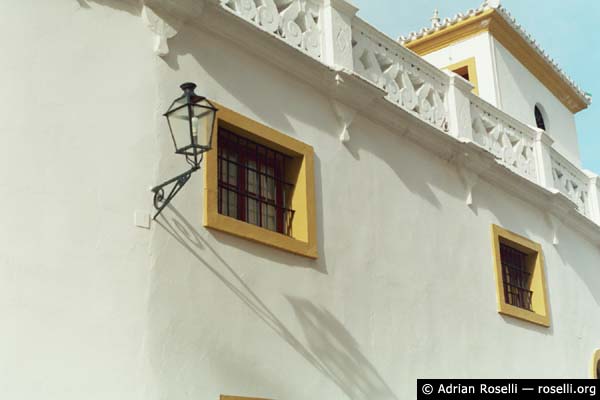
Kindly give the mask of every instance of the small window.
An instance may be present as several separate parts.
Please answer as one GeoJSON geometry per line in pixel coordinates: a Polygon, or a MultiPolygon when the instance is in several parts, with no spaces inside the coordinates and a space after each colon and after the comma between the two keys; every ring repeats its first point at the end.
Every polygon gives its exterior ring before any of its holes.
{"type": "Polygon", "coordinates": [[[528,255],[507,244],[500,242],[500,248],[505,302],[512,305],[532,312],[532,299],[533,293],[530,289],[531,275],[526,262],[528,255]]]}
{"type": "Polygon", "coordinates": [[[537,128],[544,130],[546,130],[546,124],[542,110],[541,106],[537,105],[534,107],[534,111],[536,123],[537,128]]]}
{"type": "Polygon", "coordinates": [[[219,105],[216,138],[213,142],[213,150],[205,154],[204,179],[205,184],[204,209],[204,226],[213,229],[297,254],[311,258],[317,258],[316,210],[314,184],[314,151],[312,147],[293,138],[219,105]]]}
{"type": "Polygon", "coordinates": [[[502,314],[548,327],[550,323],[542,250],[540,245],[493,224],[492,231],[495,259],[495,272],[497,283],[497,289],[498,311],[502,314]]]}
{"type": "Polygon", "coordinates": [[[468,66],[464,66],[454,70],[452,71],[457,74],[463,78],[468,81],[470,81],[469,69],[468,66]]]}
{"type": "Polygon", "coordinates": [[[294,187],[293,183],[287,181],[286,164],[290,170],[291,157],[231,132],[223,127],[219,127],[218,138],[219,213],[276,232],[290,236],[294,211],[288,207],[294,187]]]}
{"type": "Polygon", "coordinates": [[[596,379],[600,379],[600,349],[599,349],[597,350],[596,350],[593,356],[592,361],[591,374],[592,378],[596,379]]]}
{"type": "Polygon", "coordinates": [[[470,58],[446,67],[445,69],[449,70],[455,73],[463,78],[473,84],[473,93],[479,96],[478,87],[478,82],[477,75],[475,58],[470,58]]]}

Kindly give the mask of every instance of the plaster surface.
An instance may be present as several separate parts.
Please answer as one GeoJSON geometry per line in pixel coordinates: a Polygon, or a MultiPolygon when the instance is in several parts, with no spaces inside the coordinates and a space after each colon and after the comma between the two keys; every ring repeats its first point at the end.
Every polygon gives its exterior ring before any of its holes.
{"type": "Polygon", "coordinates": [[[358,113],[353,119],[349,143],[340,143],[338,118],[327,96],[227,39],[184,25],[169,42],[169,53],[161,59],[154,54],[154,36],[144,25],[137,2],[81,1],[48,4],[31,1],[4,3],[0,8],[8,23],[0,25],[0,46],[9,50],[2,63],[0,103],[10,117],[0,121],[6,144],[0,148],[0,191],[6,210],[0,229],[0,309],[3,314],[0,368],[0,391],[10,399],[218,399],[219,393],[292,400],[311,398],[366,400],[413,398],[417,378],[452,377],[587,378],[590,356],[600,340],[600,249],[566,226],[559,231],[560,246],[553,246],[553,231],[543,211],[481,179],[473,188],[473,205],[465,206],[465,189],[456,165],[358,113]],[[150,230],[134,226],[135,210],[151,210],[150,186],[180,173],[186,164],[174,154],[162,114],[184,81],[198,82],[198,93],[315,147],[319,259],[315,261],[202,228],[202,174],[195,174],[150,230]],[[548,330],[497,314],[490,227],[493,222],[541,244],[544,250],[552,325],[548,330]]]}

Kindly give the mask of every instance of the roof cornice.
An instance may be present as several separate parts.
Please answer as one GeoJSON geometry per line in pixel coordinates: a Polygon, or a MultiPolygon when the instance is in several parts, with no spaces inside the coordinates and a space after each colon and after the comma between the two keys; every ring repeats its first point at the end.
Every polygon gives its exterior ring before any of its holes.
{"type": "Polygon", "coordinates": [[[591,98],[565,74],[555,61],[551,59],[539,45],[516,21],[505,8],[498,5],[491,7],[487,2],[476,9],[470,10],[465,14],[458,14],[451,19],[447,18],[440,23],[434,23],[431,28],[425,28],[417,33],[413,32],[407,38],[403,37],[399,39],[401,44],[422,56],[481,33],[488,32],[517,59],[568,108],[571,112],[576,113],[588,107],[591,103],[591,98]]]}

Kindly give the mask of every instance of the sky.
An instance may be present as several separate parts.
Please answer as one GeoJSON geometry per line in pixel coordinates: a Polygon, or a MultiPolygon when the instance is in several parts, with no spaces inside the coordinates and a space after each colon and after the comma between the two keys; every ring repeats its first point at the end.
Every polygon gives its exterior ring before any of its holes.
{"type": "MultiPolygon", "coordinates": [[[[588,109],[577,113],[576,118],[583,167],[600,175],[600,126],[600,81],[600,0],[546,0],[542,1],[526,0],[501,0],[502,4],[562,68],[582,89],[594,96],[592,105],[588,109]]],[[[484,0],[351,0],[359,9],[358,15],[381,31],[395,39],[400,35],[404,35],[430,25],[430,20],[434,9],[438,8],[442,19],[481,5],[484,0]]]]}

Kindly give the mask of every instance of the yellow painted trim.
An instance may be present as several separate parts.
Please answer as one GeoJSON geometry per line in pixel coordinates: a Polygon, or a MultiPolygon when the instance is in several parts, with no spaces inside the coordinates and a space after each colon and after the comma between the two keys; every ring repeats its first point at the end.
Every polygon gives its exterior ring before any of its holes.
{"type": "Polygon", "coordinates": [[[269,399],[258,398],[242,397],[238,396],[220,395],[220,400],[267,400],[269,399]]]}
{"type": "Polygon", "coordinates": [[[550,326],[549,304],[547,295],[546,278],[544,267],[544,259],[541,245],[521,236],[500,227],[496,225],[492,225],[492,242],[494,257],[494,272],[495,276],[498,311],[501,314],[511,316],[526,321],[546,327],[550,326]],[[532,273],[531,284],[531,289],[534,294],[532,305],[533,311],[529,311],[506,303],[504,296],[504,289],[500,250],[500,243],[506,243],[527,254],[532,273]]]}
{"type": "Polygon", "coordinates": [[[300,255],[312,258],[318,258],[314,172],[314,151],[311,146],[297,140],[235,112],[221,105],[217,105],[219,110],[217,114],[217,126],[225,126],[234,132],[292,157],[291,174],[289,178],[295,182],[294,192],[291,199],[291,205],[295,212],[292,224],[292,237],[288,236],[220,214],[218,210],[218,140],[213,140],[213,149],[205,154],[204,178],[205,182],[204,199],[204,226],[300,255]]]}
{"type": "Polygon", "coordinates": [[[469,77],[469,82],[474,85],[473,92],[474,94],[479,95],[478,86],[478,81],[475,56],[470,58],[466,59],[454,64],[448,66],[443,68],[453,72],[467,66],[469,77]]]}
{"type": "Polygon", "coordinates": [[[493,8],[479,15],[468,18],[456,24],[410,42],[406,43],[406,47],[422,56],[474,36],[482,32],[488,32],[562,102],[573,114],[589,107],[572,86],[563,80],[561,76],[521,35],[500,15],[493,8]]]}
{"type": "Polygon", "coordinates": [[[597,349],[594,353],[593,358],[592,356],[591,371],[591,377],[594,379],[600,379],[598,372],[600,368],[600,349],[597,349]]]}
{"type": "Polygon", "coordinates": [[[487,10],[481,14],[464,20],[433,33],[407,43],[406,47],[418,54],[422,56],[433,52],[476,35],[482,32],[488,31],[488,27],[491,16],[496,10],[487,10]]]}

